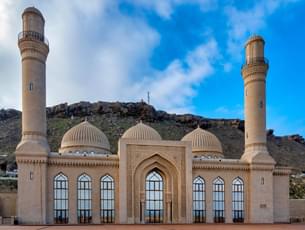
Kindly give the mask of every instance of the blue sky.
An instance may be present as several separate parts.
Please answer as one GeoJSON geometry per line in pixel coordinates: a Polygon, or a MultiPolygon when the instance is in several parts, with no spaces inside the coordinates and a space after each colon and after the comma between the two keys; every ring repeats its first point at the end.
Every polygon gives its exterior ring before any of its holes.
{"type": "Polygon", "coordinates": [[[146,93],[150,90],[152,106],[173,113],[191,113],[212,118],[243,118],[243,83],[240,71],[244,56],[244,44],[248,37],[254,34],[261,34],[266,42],[265,53],[270,62],[270,67],[267,79],[267,127],[275,130],[276,135],[284,135],[298,133],[305,136],[305,57],[305,0],[259,0],[255,1],[213,0],[161,0],[157,1],[141,0],[124,0],[120,1],[108,0],[92,0],[88,1],[74,0],[67,1],[57,0],[50,1],[36,0],[23,1],[13,0],[0,0],[0,91],[0,108],[21,108],[20,80],[21,74],[19,51],[16,43],[17,33],[21,31],[21,13],[25,7],[34,6],[41,10],[46,20],[46,34],[50,43],[50,52],[47,63],[47,104],[52,105],[65,102],[72,103],[80,101],[135,101],[146,100],[146,93]]]}

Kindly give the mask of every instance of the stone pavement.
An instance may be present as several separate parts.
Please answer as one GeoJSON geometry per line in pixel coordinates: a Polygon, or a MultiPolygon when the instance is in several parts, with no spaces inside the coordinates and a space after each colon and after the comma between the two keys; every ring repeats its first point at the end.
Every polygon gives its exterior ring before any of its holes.
{"type": "Polygon", "coordinates": [[[151,230],[305,230],[305,224],[257,224],[253,225],[249,224],[224,224],[226,225],[220,224],[196,224],[194,225],[85,225],[79,226],[81,225],[57,226],[6,226],[0,225],[0,230],[140,230],[144,229],[151,230]]]}

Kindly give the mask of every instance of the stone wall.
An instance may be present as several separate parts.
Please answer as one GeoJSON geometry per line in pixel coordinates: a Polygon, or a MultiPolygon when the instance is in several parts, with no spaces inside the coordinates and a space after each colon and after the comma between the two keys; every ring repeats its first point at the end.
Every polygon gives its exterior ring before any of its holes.
{"type": "Polygon", "coordinates": [[[0,192],[0,216],[5,217],[17,216],[16,215],[16,206],[17,196],[17,192],[13,192],[12,191],[8,192],[0,192]]]}
{"type": "Polygon", "coordinates": [[[290,199],[290,218],[291,222],[305,222],[305,199],[290,199]]]}

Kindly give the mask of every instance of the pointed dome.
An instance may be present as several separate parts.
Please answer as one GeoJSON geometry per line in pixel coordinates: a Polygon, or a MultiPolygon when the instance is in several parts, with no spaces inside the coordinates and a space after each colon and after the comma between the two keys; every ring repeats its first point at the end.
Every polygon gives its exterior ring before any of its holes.
{"type": "Polygon", "coordinates": [[[108,139],[104,133],[96,127],[87,121],[85,121],[68,130],[64,135],[62,140],[61,145],[59,152],[61,153],[80,152],[86,152],[105,153],[110,154],[110,145],[108,139]]]}
{"type": "Polygon", "coordinates": [[[122,138],[128,139],[143,140],[158,140],[158,141],[162,140],[161,136],[160,135],[156,130],[151,127],[147,125],[142,123],[142,120],[141,122],[134,126],[130,128],[123,134],[122,138]]]}
{"type": "Polygon", "coordinates": [[[210,158],[210,157],[214,158],[215,157],[223,157],[223,153],[221,143],[217,137],[213,134],[207,131],[202,129],[198,126],[198,128],[187,134],[182,138],[182,141],[191,141],[192,143],[192,151],[195,156],[205,156],[210,158]]]}

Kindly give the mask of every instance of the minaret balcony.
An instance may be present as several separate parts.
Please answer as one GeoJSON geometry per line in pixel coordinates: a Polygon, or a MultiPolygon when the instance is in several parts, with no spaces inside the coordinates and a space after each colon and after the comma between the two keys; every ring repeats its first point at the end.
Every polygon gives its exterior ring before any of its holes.
{"type": "Polygon", "coordinates": [[[247,58],[246,63],[244,63],[241,67],[242,70],[243,68],[248,66],[249,65],[257,65],[264,64],[268,66],[269,66],[269,60],[267,58],[263,57],[253,57],[248,59],[247,58]]]}
{"type": "Polygon", "coordinates": [[[49,43],[46,37],[42,34],[35,31],[23,31],[18,34],[18,41],[20,42],[24,40],[30,40],[43,42],[45,45],[49,46],[49,43]]]}

